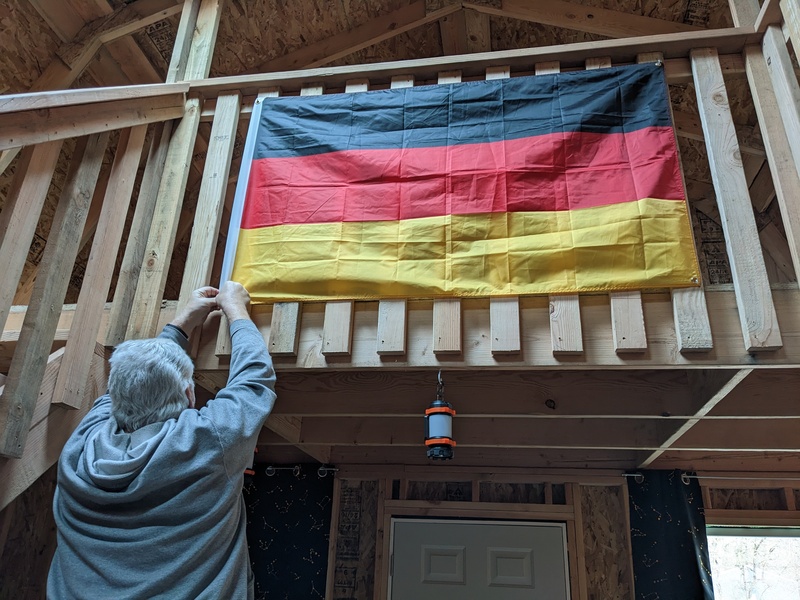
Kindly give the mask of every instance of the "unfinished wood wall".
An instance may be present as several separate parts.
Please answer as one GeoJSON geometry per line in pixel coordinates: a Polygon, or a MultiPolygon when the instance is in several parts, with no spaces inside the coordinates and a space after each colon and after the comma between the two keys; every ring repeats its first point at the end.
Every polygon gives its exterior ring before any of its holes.
{"type": "Polygon", "coordinates": [[[387,597],[387,566],[389,558],[388,526],[392,515],[407,514],[418,516],[453,516],[477,519],[508,518],[519,520],[563,520],[567,522],[571,588],[574,599],[633,600],[627,497],[624,485],[581,485],[573,483],[534,482],[523,476],[517,483],[509,475],[495,482],[490,474],[460,474],[449,478],[444,473],[439,481],[426,477],[401,479],[385,478],[364,479],[347,477],[337,480],[334,497],[328,591],[327,597],[336,600],[371,600],[387,597]]]}
{"type": "Polygon", "coordinates": [[[28,489],[0,513],[0,599],[14,599],[37,600],[45,598],[47,576],[56,545],[56,530],[52,509],[53,496],[56,484],[57,466],[54,465],[28,489]]]}

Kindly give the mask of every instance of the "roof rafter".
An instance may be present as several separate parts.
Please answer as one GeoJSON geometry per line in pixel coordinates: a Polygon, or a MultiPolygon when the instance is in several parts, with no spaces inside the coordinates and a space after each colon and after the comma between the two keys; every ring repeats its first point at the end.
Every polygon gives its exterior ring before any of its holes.
{"type": "Polygon", "coordinates": [[[549,0],[545,2],[528,2],[524,0],[503,0],[501,9],[485,6],[465,3],[464,7],[492,15],[506,17],[616,38],[647,35],[668,34],[702,30],[703,28],[676,22],[568,2],[561,0],[549,0]]]}

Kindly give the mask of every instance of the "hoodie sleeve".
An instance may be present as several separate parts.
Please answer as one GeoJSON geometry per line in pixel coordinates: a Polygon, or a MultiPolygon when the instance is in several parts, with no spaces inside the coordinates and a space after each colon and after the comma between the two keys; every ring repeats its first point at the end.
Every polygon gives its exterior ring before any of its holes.
{"type": "Polygon", "coordinates": [[[272,409],[276,396],[274,390],[276,378],[272,362],[262,335],[251,320],[239,319],[230,324],[232,347],[229,378],[226,387],[200,411],[200,415],[210,420],[217,432],[222,446],[226,470],[230,478],[241,475],[251,460],[259,432],[272,409]]]}

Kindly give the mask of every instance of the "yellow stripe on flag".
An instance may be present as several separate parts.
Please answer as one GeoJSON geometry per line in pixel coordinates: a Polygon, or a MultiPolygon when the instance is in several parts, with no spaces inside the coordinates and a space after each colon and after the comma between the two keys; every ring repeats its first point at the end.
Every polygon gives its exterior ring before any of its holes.
{"type": "Polygon", "coordinates": [[[699,270],[685,202],[647,198],[639,201],[571,211],[456,215],[396,221],[286,225],[240,231],[237,253],[231,278],[244,284],[255,302],[295,300],[372,299],[384,297],[449,297],[552,294],[698,285],[699,270]]]}

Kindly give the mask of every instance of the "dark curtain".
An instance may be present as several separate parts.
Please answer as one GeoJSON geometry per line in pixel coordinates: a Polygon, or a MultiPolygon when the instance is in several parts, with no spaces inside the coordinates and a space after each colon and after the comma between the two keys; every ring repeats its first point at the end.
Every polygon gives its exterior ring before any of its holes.
{"type": "Polygon", "coordinates": [[[628,478],[631,534],[636,600],[714,600],[705,522],[700,485],[695,478],[682,480],[680,471],[640,471],[644,479],[632,477],[628,478]]]}
{"type": "Polygon", "coordinates": [[[327,572],[329,535],[331,519],[333,484],[333,474],[320,478],[317,473],[318,465],[303,465],[296,473],[290,468],[277,470],[273,476],[266,476],[264,465],[257,465],[255,475],[245,479],[244,496],[247,508],[247,533],[250,557],[255,579],[255,600],[288,600],[324,598],[327,572]]]}

